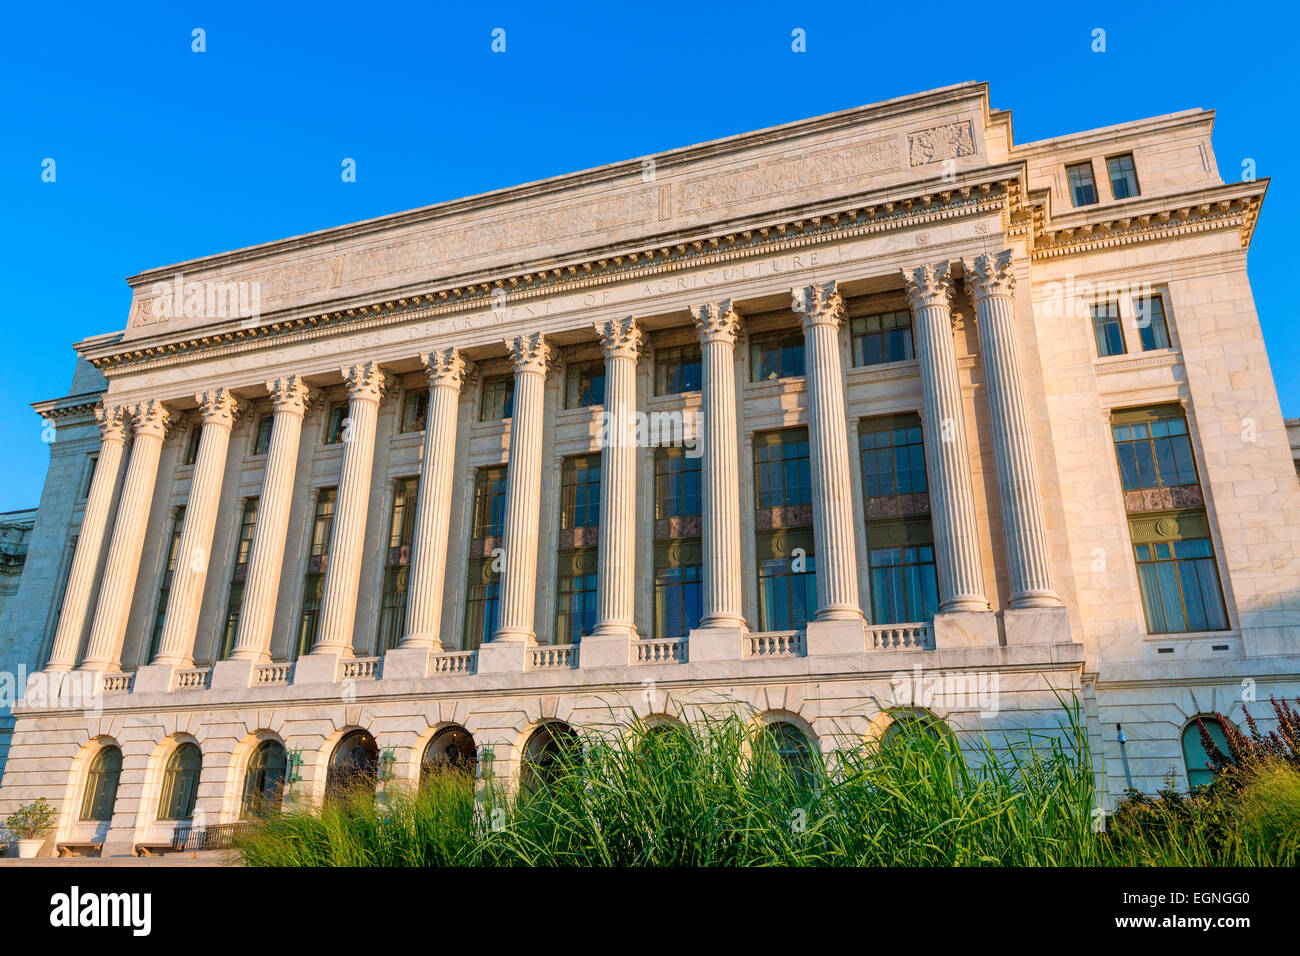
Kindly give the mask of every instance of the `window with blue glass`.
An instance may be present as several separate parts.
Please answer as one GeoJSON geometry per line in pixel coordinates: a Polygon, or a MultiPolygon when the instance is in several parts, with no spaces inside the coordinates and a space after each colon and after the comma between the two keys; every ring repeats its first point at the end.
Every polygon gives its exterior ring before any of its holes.
{"type": "Polygon", "coordinates": [[[808,436],[806,427],[775,432],[756,434],[754,438],[754,461],[756,504],[761,509],[811,504],[811,484],[808,436]]]}
{"type": "Polygon", "coordinates": [[[914,358],[911,313],[905,309],[852,318],[850,324],[854,365],[860,367],[907,360],[914,358]]]}
{"type": "Polygon", "coordinates": [[[1125,491],[1198,484],[1198,477],[1186,421],[1179,413],[1168,417],[1154,417],[1150,420],[1113,424],[1112,431],[1123,487],[1125,491]]]}
{"type": "Polygon", "coordinates": [[[1124,337],[1117,301],[1107,301],[1091,305],[1091,316],[1098,357],[1104,357],[1126,353],[1124,337]]]}
{"type": "Polygon", "coordinates": [[[605,363],[599,360],[573,363],[566,369],[566,398],[565,407],[571,409],[603,405],[605,394],[605,363]]]}
{"type": "Polygon", "coordinates": [[[864,498],[876,497],[927,492],[926,467],[921,423],[918,416],[892,417],[881,421],[863,420],[859,430],[859,439],[864,498]]]}
{"type": "Polygon", "coordinates": [[[1171,348],[1171,343],[1165,311],[1162,297],[1157,295],[1138,299],[1134,301],[1135,321],[1143,351],[1171,348]]]}
{"type": "Polygon", "coordinates": [[[1083,162],[1075,164],[1067,165],[1066,170],[1070,196],[1073,206],[1078,207],[1095,204],[1098,200],[1093,171],[1092,162],[1083,162]]]}
{"type": "Polygon", "coordinates": [[[702,378],[701,349],[698,344],[656,349],[655,354],[656,380],[656,395],[670,395],[702,390],[702,378]]]}
{"type": "Polygon", "coordinates": [[[771,381],[805,375],[804,336],[800,330],[754,335],[751,340],[751,381],[756,382],[771,381]]]}
{"type": "Polygon", "coordinates": [[[1212,543],[1208,537],[1134,544],[1148,632],[1153,634],[1223,630],[1228,626],[1212,543]]]}
{"type": "Polygon", "coordinates": [[[1113,198],[1119,200],[1138,196],[1139,192],[1134,163],[1132,154],[1123,154],[1107,158],[1107,166],[1113,198]]]}

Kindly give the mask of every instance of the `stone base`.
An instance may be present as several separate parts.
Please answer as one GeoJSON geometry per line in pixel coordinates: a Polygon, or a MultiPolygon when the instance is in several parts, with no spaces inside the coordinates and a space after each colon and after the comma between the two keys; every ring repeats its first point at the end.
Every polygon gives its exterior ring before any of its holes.
{"type": "Polygon", "coordinates": [[[1068,643],[1072,641],[1068,613],[1065,607],[1008,609],[1002,613],[1007,645],[1048,644],[1068,643]]]}
{"type": "Polygon", "coordinates": [[[495,640],[481,645],[477,653],[476,674],[501,673],[522,673],[525,669],[525,657],[528,644],[522,641],[507,641],[495,640]]]}
{"type": "Polygon", "coordinates": [[[952,612],[936,614],[933,622],[935,649],[989,646],[999,646],[999,639],[997,621],[994,613],[990,611],[952,612]]]}
{"type": "Polygon", "coordinates": [[[210,690],[221,690],[247,689],[251,687],[255,670],[259,666],[258,662],[251,660],[235,660],[231,659],[216,662],[213,668],[210,680],[210,690]]]}
{"type": "Polygon", "coordinates": [[[855,620],[816,620],[807,622],[805,636],[805,648],[807,656],[854,654],[862,654],[865,650],[865,635],[864,622],[860,616],[855,620]]]}
{"type": "Polygon", "coordinates": [[[395,648],[386,652],[383,660],[382,679],[423,679],[429,676],[429,661],[433,648],[426,647],[395,648]]]}
{"type": "Polygon", "coordinates": [[[332,684],[338,682],[339,666],[343,656],[342,651],[330,650],[331,651],[313,652],[298,658],[294,668],[293,684],[332,684]]]}
{"type": "Polygon", "coordinates": [[[688,637],[688,660],[693,663],[724,660],[740,660],[743,656],[743,645],[746,629],[739,627],[707,627],[690,630],[688,637]]]}
{"type": "Polygon", "coordinates": [[[583,637],[579,646],[579,667],[584,670],[593,668],[610,667],[625,668],[630,666],[631,640],[629,634],[618,634],[598,635],[594,634],[583,637]]]}
{"type": "Polygon", "coordinates": [[[173,688],[175,672],[179,669],[174,665],[167,664],[150,664],[137,669],[132,687],[132,694],[163,694],[170,693],[173,688]]]}

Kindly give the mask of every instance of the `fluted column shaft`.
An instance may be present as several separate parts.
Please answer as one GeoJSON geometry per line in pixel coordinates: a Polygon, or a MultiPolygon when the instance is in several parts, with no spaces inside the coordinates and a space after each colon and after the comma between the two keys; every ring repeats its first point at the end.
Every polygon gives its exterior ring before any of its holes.
{"type": "Polygon", "coordinates": [[[835,281],[793,289],[793,309],[801,314],[805,338],[806,373],[809,396],[808,411],[818,603],[817,620],[861,620],[862,614],[859,606],[851,476],[848,454],[847,424],[838,336],[844,306],[835,281]]]}
{"type": "Polygon", "coordinates": [[[187,666],[191,664],[200,608],[210,561],[210,553],[231,432],[237,408],[235,397],[226,389],[218,388],[195,396],[203,412],[203,422],[178,549],[158,651],[152,663],[187,666]]]}
{"type": "Polygon", "coordinates": [[[231,660],[269,661],[274,614],[283,565],[294,479],[304,416],[311,397],[310,388],[297,376],[287,376],[265,383],[274,400],[274,415],[247,568],[238,631],[231,660]]]}
{"type": "Polygon", "coordinates": [[[367,362],[343,369],[350,395],[347,419],[344,425],[344,450],[323,591],[320,629],[311,653],[350,652],[353,638],[374,454],[378,410],[386,382],[385,374],[376,363],[367,362]]]}
{"type": "Polygon", "coordinates": [[[515,384],[513,415],[511,424],[503,545],[504,553],[497,627],[492,641],[535,642],[534,621],[536,586],[544,396],[545,378],[550,359],[550,349],[542,333],[533,333],[507,342],[514,368],[515,384]]]}
{"type": "Polygon", "coordinates": [[[989,414],[1010,587],[1009,606],[1014,608],[1059,606],[1061,602],[1052,583],[1043,510],[1027,404],[1019,365],[1013,296],[1015,280],[1010,249],[964,261],[963,269],[975,306],[989,414]]]}
{"type": "Polygon", "coordinates": [[[703,527],[703,592],[701,625],[707,627],[744,627],[741,592],[739,497],[740,482],[737,453],[736,389],[734,363],[734,350],[741,322],[730,300],[692,307],[691,312],[701,341],[703,454],[701,466],[703,527]]]}
{"type": "Polygon", "coordinates": [[[989,606],[984,589],[962,395],[955,356],[951,311],[951,279],[947,261],[903,271],[911,302],[922,387],[924,422],[923,433],[935,543],[941,611],[987,611],[989,606]]]}
{"type": "Polygon", "coordinates": [[[132,407],[134,436],[124,483],[117,510],[86,655],[81,667],[90,670],[120,669],[120,658],[140,563],[164,436],[170,420],[169,413],[160,402],[151,400],[132,407]]]}
{"type": "Polygon", "coordinates": [[[67,671],[75,665],[80,642],[90,610],[89,603],[108,522],[117,475],[124,449],[128,415],[122,406],[100,406],[95,413],[101,432],[101,444],[79,531],[63,599],[55,637],[46,670],[67,671]]]}
{"type": "Polygon", "coordinates": [[[456,348],[448,348],[422,355],[430,386],[421,469],[417,500],[406,628],[400,647],[441,649],[440,629],[452,496],[452,481],[455,462],[456,430],[460,392],[469,367],[456,348]]]}
{"type": "Polygon", "coordinates": [[[593,634],[630,636],[635,632],[634,613],[636,534],[636,367],[641,341],[640,329],[632,317],[597,325],[605,358],[605,394],[600,501],[600,526],[598,546],[597,620],[593,634]]]}

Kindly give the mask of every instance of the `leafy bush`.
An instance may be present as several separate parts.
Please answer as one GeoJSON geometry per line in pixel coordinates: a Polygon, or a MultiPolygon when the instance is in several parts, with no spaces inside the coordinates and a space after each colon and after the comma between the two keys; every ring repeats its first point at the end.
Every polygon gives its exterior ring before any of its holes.
{"type": "Polygon", "coordinates": [[[6,820],[6,828],[20,840],[36,839],[42,837],[53,829],[57,822],[57,813],[44,797],[34,802],[23,806],[8,816],[6,820]]]}

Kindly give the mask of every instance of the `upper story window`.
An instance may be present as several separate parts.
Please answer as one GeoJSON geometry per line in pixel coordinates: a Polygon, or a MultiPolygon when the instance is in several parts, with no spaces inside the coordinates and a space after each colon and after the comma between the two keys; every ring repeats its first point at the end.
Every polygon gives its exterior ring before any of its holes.
{"type": "Polygon", "coordinates": [[[1139,191],[1132,153],[1107,158],[1107,167],[1113,198],[1119,200],[1139,196],[1139,191]]]}
{"type": "Polygon", "coordinates": [[[202,427],[201,425],[196,425],[190,430],[184,459],[184,465],[194,465],[197,457],[202,427]]]}
{"type": "Polygon", "coordinates": [[[321,488],[317,494],[310,549],[310,557],[322,559],[318,562],[319,568],[312,569],[323,572],[325,563],[323,559],[328,555],[337,490],[337,488],[321,488]]]}
{"type": "Polygon", "coordinates": [[[889,427],[881,427],[870,421],[864,422],[859,437],[864,498],[926,492],[927,485],[922,429],[919,418],[914,415],[888,421],[889,427]]]}
{"type": "Polygon", "coordinates": [[[258,422],[258,426],[252,449],[252,455],[260,455],[268,453],[274,419],[273,414],[262,415],[258,422]]]}
{"type": "Polygon", "coordinates": [[[429,392],[427,388],[420,388],[407,391],[404,395],[400,428],[401,433],[419,432],[425,430],[429,398],[429,392]]]}
{"type": "Polygon", "coordinates": [[[514,375],[485,377],[483,384],[483,398],[479,417],[481,421],[492,421],[513,418],[514,386],[514,375]]]}
{"type": "Polygon", "coordinates": [[[1114,300],[1092,304],[1091,309],[1091,317],[1098,356],[1103,357],[1124,354],[1126,349],[1118,302],[1114,300]]]}
{"type": "Polygon", "coordinates": [[[343,441],[344,424],[347,420],[348,404],[345,402],[331,404],[329,411],[326,430],[325,444],[335,444],[343,441]]]}
{"type": "Polygon", "coordinates": [[[98,454],[89,456],[84,480],[79,493],[79,500],[84,500],[88,498],[98,463],[98,454]]]}
{"type": "Polygon", "coordinates": [[[701,457],[689,456],[682,446],[663,446],[655,450],[655,519],[701,516],[701,457]]]}
{"type": "Polygon", "coordinates": [[[859,367],[913,359],[914,355],[910,310],[898,310],[854,318],[850,322],[853,347],[853,364],[859,367]]]}
{"type": "Polygon", "coordinates": [[[1176,540],[1135,543],[1135,555],[1148,633],[1184,633],[1227,629],[1228,625],[1212,543],[1208,536],[1176,540]]]}
{"type": "Polygon", "coordinates": [[[491,537],[499,538],[503,536],[507,479],[507,467],[503,465],[479,468],[475,477],[475,497],[472,538],[479,539],[491,537]]]}
{"type": "Polygon", "coordinates": [[[1086,161],[1077,164],[1067,165],[1066,169],[1070,195],[1073,206],[1078,207],[1096,204],[1098,200],[1092,165],[1090,161],[1086,161]]]}
{"type": "Polygon", "coordinates": [[[655,354],[656,380],[656,395],[670,395],[702,390],[701,347],[697,344],[683,346],[658,349],[655,354]]]}
{"type": "Polygon", "coordinates": [[[811,490],[809,445],[806,427],[755,435],[754,447],[755,484],[757,507],[761,509],[811,504],[811,490]]]}
{"type": "Polygon", "coordinates": [[[1150,296],[1134,300],[1135,319],[1143,351],[1170,348],[1171,343],[1162,295],[1150,296]]]}
{"type": "Polygon", "coordinates": [[[795,330],[753,336],[751,343],[751,381],[760,382],[805,375],[804,335],[799,331],[795,330]]]}
{"type": "Polygon", "coordinates": [[[578,528],[599,526],[601,459],[599,454],[566,457],[563,465],[561,529],[566,530],[578,528]]]}
{"type": "Polygon", "coordinates": [[[572,363],[566,371],[566,398],[565,407],[571,409],[603,405],[605,398],[605,365],[601,360],[572,363]]]}
{"type": "Polygon", "coordinates": [[[166,561],[162,579],[160,583],[154,624],[151,636],[149,655],[149,661],[153,660],[158,651],[169,598],[170,588],[176,566],[185,513],[185,506],[178,506],[173,515],[170,533],[167,539],[166,561]]]}
{"type": "Polygon", "coordinates": [[[1186,422],[1180,412],[1153,409],[1152,420],[1113,425],[1112,429],[1124,491],[1198,484],[1198,477],[1186,422]]]}
{"type": "Polygon", "coordinates": [[[406,603],[410,580],[409,575],[419,479],[415,476],[396,480],[394,488],[387,557],[385,567],[377,641],[377,654],[395,648],[401,639],[406,616],[406,603]]]}

